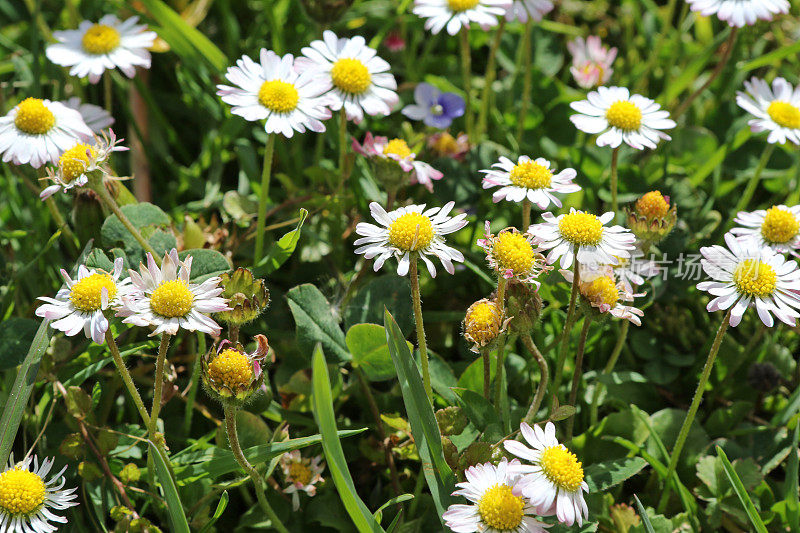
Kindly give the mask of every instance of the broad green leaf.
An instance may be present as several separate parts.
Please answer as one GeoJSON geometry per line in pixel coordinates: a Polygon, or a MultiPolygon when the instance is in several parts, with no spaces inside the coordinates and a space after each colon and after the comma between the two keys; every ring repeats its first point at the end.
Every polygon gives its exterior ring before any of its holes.
{"type": "Polygon", "coordinates": [[[485,440],[490,441],[500,441],[506,433],[504,433],[501,421],[496,410],[489,400],[480,394],[470,390],[464,389],[456,389],[457,401],[462,408],[468,420],[481,432],[485,432],[485,440]]]}
{"type": "Polygon", "coordinates": [[[767,533],[767,529],[763,522],[744,485],[725,454],[721,447],[716,446],[717,453],[722,460],[723,466],[736,494],[743,506],[752,525],[758,533],[767,533]]]}
{"type": "Polygon", "coordinates": [[[27,351],[31,345],[39,327],[38,321],[26,318],[12,317],[0,323],[0,371],[11,369],[21,364],[27,351]]]}
{"type": "Polygon", "coordinates": [[[307,209],[300,209],[300,219],[294,229],[285,234],[276,242],[269,247],[265,256],[253,270],[254,276],[259,277],[267,275],[275,271],[289,259],[295,250],[300,238],[302,228],[308,214],[307,209]]]}
{"type": "Polygon", "coordinates": [[[180,251],[178,255],[181,260],[185,260],[188,256],[192,256],[191,271],[191,281],[199,283],[211,277],[219,275],[230,270],[231,266],[225,256],[216,250],[206,249],[192,249],[180,251]]]}
{"type": "Polygon", "coordinates": [[[315,344],[319,342],[328,353],[340,362],[347,362],[352,358],[346,348],[345,336],[339,325],[335,320],[329,303],[321,292],[312,284],[303,284],[289,290],[287,294],[288,303],[295,321],[297,330],[297,343],[302,350],[310,354],[314,348],[315,344]]]}
{"type": "Polygon", "coordinates": [[[221,516],[227,506],[229,500],[228,491],[223,491],[215,511],[211,518],[200,531],[199,533],[205,533],[211,530],[213,526],[221,516]]]}
{"type": "Polygon", "coordinates": [[[165,459],[158,450],[152,443],[148,442],[150,449],[150,455],[153,459],[155,466],[155,472],[162,487],[172,528],[171,530],[177,533],[189,533],[190,531],[181,501],[174,481],[171,476],[165,459]]]}
{"type": "MultiPolygon", "coordinates": [[[[176,247],[177,242],[173,234],[166,229],[172,222],[165,212],[155,205],[143,202],[141,203],[122,206],[121,211],[139,231],[157,253],[162,254],[176,247]]],[[[129,264],[134,266],[144,259],[145,255],[141,246],[125,227],[116,215],[111,214],[104,222],[101,229],[101,239],[105,248],[111,248],[119,246],[123,249],[129,264]]]]}
{"type": "Polygon", "coordinates": [[[602,492],[623,482],[633,476],[637,474],[647,465],[647,461],[640,457],[625,457],[617,459],[593,464],[585,468],[585,480],[589,487],[590,493],[602,492]]]}
{"type": "MultiPolygon", "coordinates": [[[[349,329],[345,337],[345,341],[349,350],[353,357],[352,365],[361,369],[370,381],[382,381],[396,377],[396,372],[391,358],[386,340],[386,333],[384,327],[374,324],[356,324],[349,329]]],[[[409,344],[409,350],[413,345],[409,344]]]]}
{"type": "Polygon", "coordinates": [[[396,319],[404,335],[409,335],[414,327],[411,290],[408,278],[391,274],[387,274],[371,280],[358,290],[352,299],[348,301],[343,310],[344,322],[347,327],[362,323],[383,324],[383,315],[384,309],[388,309],[396,319]]]}

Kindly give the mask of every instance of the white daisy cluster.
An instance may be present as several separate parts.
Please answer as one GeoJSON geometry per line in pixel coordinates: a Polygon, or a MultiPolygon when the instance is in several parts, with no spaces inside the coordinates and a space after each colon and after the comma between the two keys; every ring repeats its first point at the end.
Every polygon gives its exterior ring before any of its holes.
{"type": "Polygon", "coordinates": [[[300,507],[299,492],[305,492],[309,497],[313,497],[316,493],[316,484],[324,481],[322,474],[325,468],[325,464],[322,459],[322,456],[315,456],[310,458],[302,456],[300,450],[294,450],[284,454],[280,460],[280,465],[287,485],[282,492],[291,495],[293,510],[297,511],[300,507]]]}

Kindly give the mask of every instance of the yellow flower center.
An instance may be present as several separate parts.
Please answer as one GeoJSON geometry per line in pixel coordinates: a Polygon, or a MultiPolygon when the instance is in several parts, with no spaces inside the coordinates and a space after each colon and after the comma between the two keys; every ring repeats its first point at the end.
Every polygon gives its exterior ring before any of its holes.
{"type": "Polygon", "coordinates": [[[311,470],[307,465],[300,461],[296,461],[289,464],[288,468],[289,472],[288,475],[291,481],[294,482],[299,483],[305,486],[309,484],[313,475],[311,470]]]}
{"type": "Polygon", "coordinates": [[[225,349],[210,362],[208,368],[209,377],[215,382],[223,385],[229,389],[234,391],[248,387],[252,383],[253,377],[253,365],[246,355],[239,351],[234,349],[225,349]]]}
{"type": "Polygon", "coordinates": [[[786,128],[795,129],[800,129],[800,109],[792,104],[781,101],[774,101],[767,107],[767,112],[772,120],[779,125],[786,128]]]}
{"type": "Polygon", "coordinates": [[[456,12],[456,13],[466,11],[475,8],[478,4],[480,0],[447,0],[448,5],[451,11],[456,12]]]}
{"type": "Polygon", "coordinates": [[[775,290],[777,282],[777,276],[775,270],[769,265],[763,262],[752,259],[748,259],[743,261],[738,265],[733,274],[733,282],[741,294],[752,297],[766,297],[772,295],[775,290]]]}
{"type": "Polygon", "coordinates": [[[46,107],[41,99],[33,98],[27,98],[17,105],[17,112],[14,121],[16,128],[25,133],[32,135],[39,135],[47,133],[55,124],[55,115],[46,107]]]}
{"type": "Polygon", "coordinates": [[[362,61],[354,58],[343,58],[336,61],[333,66],[331,71],[332,81],[337,88],[346,93],[357,95],[364,93],[370,85],[371,81],[371,75],[369,71],[362,61]]]}
{"type": "Polygon", "coordinates": [[[181,280],[171,280],[163,283],[153,291],[151,295],[150,305],[153,312],[161,316],[169,318],[182,317],[187,315],[192,308],[194,297],[185,282],[181,280]]]}
{"type": "Polygon", "coordinates": [[[12,516],[21,514],[26,515],[36,511],[44,502],[46,494],[46,487],[44,481],[35,473],[16,467],[0,474],[0,509],[12,516]]]}
{"type": "Polygon", "coordinates": [[[509,175],[510,181],[516,186],[531,189],[537,189],[549,187],[553,176],[552,171],[546,167],[533,161],[528,161],[514,166],[509,175]]]}
{"type": "Polygon", "coordinates": [[[86,144],[79,144],[65,151],[61,156],[59,160],[59,167],[61,171],[62,180],[68,183],[77,178],[85,172],[89,161],[89,153],[93,158],[96,153],[93,147],[86,144]]]}
{"type": "Polygon", "coordinates": [[[112,51],[118,47],[120,43],[120,34],[115,28],[101,24],[95,24],[87,30],[81,41],[82,46],[85,51],[91,54],[98,55],[106,54],[112,51]]]}
{"type": "Polygon", "coordinates": [[[396,138],[389,141],[383,150],[383,155],[395,155],[403,159],[412,155],[412,151],[410,149],[408,145],[403,139],[396,138]]]}
{"type": "Polygon", "coordinates": [[[608,276],[603,276],[597,278],[586,284],[582,287],[582,291],[585,297],[593,303],[603,303],[613,307],[619,299],[619,292],[616,286],[614,279],[608,276]]]}
{"type": "Polygon", "coordinates": [[[529,241],[521,234],[507,231],[500,233],[494,242],[492,249],[492,253],[498,267],[502,271],[510,270],[517,275],[525,275],[530,271],[534,264],[535,260],[533,248],[529,241]]]}
{"type": "Polygon", "coordinates": [[[595,215],[579,211],[564,215],[559,222],[559,231],[562,237],[574,245],[596,245],[600,243],[603,233],[603,225],[595,215]]]}
{"type": "Polygon", "coordinates": [[[578,490],[584,479],[584,473],[582,467],[582,463],[578,461],[575,455],[561,445],[547,447],[542,453],[540,464],[545,475],[549,480],[559,488],[566,491],[571,492],[578,490]]]}
{"type": "Polygon", "coordinates": [[[116,296],[117,290],[116,284],[111,276],[105,273],[94,273],[79,280],[72,286],[69,297],[72,304],[75,308],[85,312],[91,312],[101,309],[102,303],[102,292],[104,288],[107,292],[107,297],[109,301],[116,296]]]}
{"type": "Polygon", "coordinates": [[[458,152],[458,143],[456,139],[450,134],[445,132],[438,137],[433,144],[433,147],[435,151],[441,154],[453,154],[458,152]]]}
{"type": "Polygon", "coordinates": [[[668,214],[670,207],[668,202],[659,191],[652,191],[647,193],[637,200],[635,208],[638,214],[643,216],[650,220],[664,217],[668,214]]]}
{"type": "Polygon", "coordinates": [[[465,319],[465,335],[468,339],[481,345],[484,345],[494,339],[499,335],[501,324],[501,313],[499,308],[496,303],[489,301],[480,301],[472,305],[468,310],[465,319]]]}
{"type": "Polygon", "coordinates": [[[774,244],[781,244],[790,242],[795,238],[800,228],[800,223],[794,215],[790,211],[774,206],[767,210],[764,220],[761,226],[761,234],[765,241],[774,244]]]}
{"type": "Polygon", "coordinates": [[[290,83],[279,80],[273,80],[264,82],[259,90],[258,97],[260,103],[269,110],[278,113],[288,113],[294,110],[297,106],[299,99],[299,94],[296,88],[290,83]]]}
{"type": "Polygon", "coordinates": [[[403,215],[396,219],[389,227],[389,243],[393,246],[403,251],[415,251],[427,247],[432,240],[434,235],[431,220],[426,216],[419,213],[411,212],[403,215]]]}
{"type": "Polygon", "coordinates": [[[523,521],[525,501],[522,497],[514,495],[510,486],[503,484],[495,484],[485,491],[478,503],[478,510],[482,520],[485,524],[499,531],[515,531],[523,521]]]}
{"type": "Polygon", "coordinates": [[[629,131],[638,130],[641,124],[642,114],[641,110],[634,104],[625,100],[619,100],[611,105],[606,112],[605,116],[610,125],[625,131],[629,131]]]}

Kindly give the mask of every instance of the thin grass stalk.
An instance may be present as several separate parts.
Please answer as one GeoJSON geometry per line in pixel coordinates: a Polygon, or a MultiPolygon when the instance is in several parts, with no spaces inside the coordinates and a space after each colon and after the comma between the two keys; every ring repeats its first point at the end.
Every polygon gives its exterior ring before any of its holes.
{"type": "Polygon", "coordinates": [[[535,394],[524,420],[527,424],[532,424],[546,393],[549,381],[549,372],[548,365],[544,357],[534,342],[530,334],[526,334],[521,337],[526,347],[536,360],[540,370],[540,380],[535,394]]]}
{"type": "Polygon", "coordinates": [[[271,175],[271,170],[274,151],[275,138],[275,134],[268,134],[265,149],[262,170],[261,183],[258,208],[255,249],[253,262],[254,266],[258,265],[262,257],[263,252],[267,204],[269,197],[269,190],[271,175]]]}
{"type": "MultiPolygon", "coordinates": [[[[578,390],[580,386],[585,348],[587,337],[592,321],[591,317],[587,315],[582,326],[576,357],[575,369],[573,374],[568,405],[575,407],[577,402],[578,390]]],[[[571,440],[573,433],[575,414],[567,420],[567,440],[571,440]]]]}

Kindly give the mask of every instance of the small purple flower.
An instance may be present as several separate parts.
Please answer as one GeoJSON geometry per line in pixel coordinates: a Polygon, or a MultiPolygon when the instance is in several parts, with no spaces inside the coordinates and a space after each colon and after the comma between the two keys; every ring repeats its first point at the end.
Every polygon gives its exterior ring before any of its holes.
{"type": "Polygon", "coordinates": [[[463,115],[465,111],[465,103],[463,98],[453,93],[443,93],[433,86],[424,82],[417,85],[414,95],[416,103],[406,106],[401,113],[412,120],[422,120],[425,125],[441,129],[448,128],[454,119],[463,115]]]}

